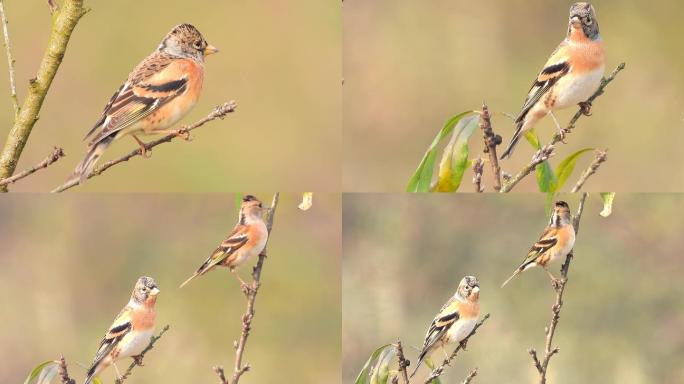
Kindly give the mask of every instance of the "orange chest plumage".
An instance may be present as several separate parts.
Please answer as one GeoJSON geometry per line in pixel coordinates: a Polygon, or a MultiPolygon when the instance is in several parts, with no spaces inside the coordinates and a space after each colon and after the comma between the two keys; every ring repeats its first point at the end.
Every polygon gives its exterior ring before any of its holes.
{"type": "Polygon", "coordinates": [[[467,319],[472,318],[479,316],[479,302],[467,301],[469,302],[464,302],[460,303],[459,307],[459,311],[460,317],[467,319]]]}
{"type": "Polygon", "coordinates": [[[590,72],[603,67],[605,63],[604,48],[602,40],[592,40],[583,35],[579,37],[570,36],[569,43],[566,47],[569,63],[573,72],[578,72],[583,73],[590,72]]]}
{"type": "Polygon", "coordinates": [[[131,314],[131,321],[132,329],[140,331],[149,329],[154,328],[156,317],[156,313],[153,307],[154,303],[150,304],[146,304],[140,308],[135,310],[131,314]]]}

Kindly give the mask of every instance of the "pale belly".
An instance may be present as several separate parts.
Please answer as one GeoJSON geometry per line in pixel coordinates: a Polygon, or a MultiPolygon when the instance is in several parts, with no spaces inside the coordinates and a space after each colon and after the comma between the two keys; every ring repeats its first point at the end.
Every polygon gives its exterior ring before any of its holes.
{"type": "Polygon", "coordinates": [[[575,238],[574,231],[572,231],[568,240],[564,246],[560,248],[555,252],[550,254],[550,258],[549,262],[552,262],[559,258],[564,258],[571,251],[574,246],[575,238]]]}
{"type": "Polygon", "coordinates": [[[473,318],[471,319],[460,319],[455,323],[452,326],[447,333],[448,343],[457,343],[461,341],[472,331],[475,326],[477,322],[477,318],[473,318]]]}
{"type": "Polygon", "coordinates": [[[598,88],[604,73],[604,67],[602,66],[587,74],[580,77],[573,76],[571,82],[567,75],[560,79],[558,83],[554,86],[555,90],[562,90],[562,92],[556,91],[554,95],[556,99],[554,105],[554,109],[560,109],[576,105],[581,102],[586,101],[598,88]]]}
{"type": "Polygon", "coordinates": [[[126,335],[119,344],[120,345],[125,346],[120,349],[118,359],[125,357],[138,356],[148,345],[153,334],[154,330],[153,328],[146,331],[136,332],[134,337],[130,334],[126,335]]]}

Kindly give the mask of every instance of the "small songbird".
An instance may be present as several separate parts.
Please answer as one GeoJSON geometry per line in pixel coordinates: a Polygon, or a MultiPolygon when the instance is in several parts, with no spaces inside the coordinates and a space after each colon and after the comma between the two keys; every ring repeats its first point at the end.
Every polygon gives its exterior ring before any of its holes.
{"type": "Polygon", "coordinates": [[[520,273],[535,266],[542,266],[550,277],[552,281],[557,280],[548,269],[549,263],[557,259],[566,257],[572,250],[575,242],[575,230],[572,221],[572,215],[569,207],[567,203],[563,201],[556,201],[549,223],[541,235],[539,240],[531,247],[527,255],[521,264],[511,276],[502,284],[502,288],[516,276],[520,273]]]}
{"type": "Polygon", "coordinates": [[[579,2],[571,5],[569,24],[567,36],[554,51],[533,83],[520,113],[515,121],[517,128],[507,148],[500,158],[510,157],[516,144],[524,134],[549,113],[559,130],[562,139],[566,133],[560,126],[552,111],[579,104],[584,114],[588,115],[591,105],[585,101],[599,88],[605,67],[604,49],[594,9],[591,4],[584,2],[579,2]]]}
{"type": "Polygon", "coordinates": [[[156,50],[135,67],[124,84],[114,94],[105,107],[100,118],[84,139],[92,136],[87,154],[74,172],[71,179],[78,178],[81,183],[87,178],[97,161],[108,146],[115,140],[128,134],[139,144],[144,155],[146,151],[143,143],[135,134],[141,132],[145,134],[164,133],[180,133],[169,129],[193,108],[198,100],[202,88],[205,57],[219,51],[214,47],[208,44],[197,29],[189,24],[181,24],[173,28],[164,38],[156,50]]]}
{"type": "Polygon", "coordinates": [[[265,248],[268,238],[268,230],[263,218],[264,209],[261,202],[255,197],[251,195],[245,195],[242,201],[238,221],[230,235],[220,244],[203,264],[198,269],[193,275],[180,285],[180,289],[196,277],[204,274],[218,265],[229,268],[243,285],[247,285],[234,270],[251,257],[259,255],[265,248]]]}
{"type": "Polygon", "coordinates": [[[86,384],[90,384],[94,377],[110,365],[114,365],[118,377],[122,377],[115,363],[119,359],[130,357],[136,359],[148,345],[153,334],[155,323],[155,304],[160,291],[152,278],[143,276],[137,280],[129,302],[117,316],[102,340],[93,362],[87,372],[86,384]]]}
{"type": "Polygon", "coordinates": [[[443,306],[432,322],[426,334],[424,342],[420,352],[418,362],[411,376],[414,376],[423,361],[425,357],[433,353],[437,348],[441,348],[446,353],[443,348],[447,345],[458,343],[467,337],[474,328],[477,322],[479,315],[479,294],[480,290],[478,280],[473,276],[465,276],[460,282],[456,292],[443,306]]]}

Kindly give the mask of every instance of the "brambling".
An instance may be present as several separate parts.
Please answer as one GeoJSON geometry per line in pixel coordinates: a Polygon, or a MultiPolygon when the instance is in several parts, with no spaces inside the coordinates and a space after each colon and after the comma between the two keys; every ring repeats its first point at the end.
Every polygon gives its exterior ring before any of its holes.
{"type": "Polygon", "coordinates": [[[92,364],[88,370],[85,384],[90,384],[94,377],[110,365],[114,365],[118,377],[122,377],[114,361],[127,357],[132,357],[137,360],[137,356],[147,347],[154,332],[155,320],[155,304],[159,290],[153,278],[143,276],[137,280],[129,302],[117,316],[105,335],[96,354],[92,364]]]}
{"type": "Polygon", "coordinates": [[[552,111],[579,104],[584,114],[588,115],[590,110],[590,104],[585,102],[599,87],[605,68],[605,63],[603,43],[599,33],[599,28],[594,9],[589,3],[579,2],[571,5],[569,24],[567,36],[554,51],[533,83],[520,113],[515,121],[517,128],[507,148],[501,156],[502,159],[510,157],[515,146],[522,136],[546,115],[550,114],[559,130],[561,138],[566,134],[565,130],[561,128],[552,111]]]}
{"type": "Polygon", "coordinates": [[[261,202],[255,197],[251,195],[245,195],[242,201],[239,216],[239,220],[230,234],[214,251],[209,257],[198,269],[193,275],[180,285],[180,289],[196,277],[202,275],[211,270],[218,265],[229,268],[232,273],[234,273],[243,286],[247,285],[234,270],[251,257],[259,255],[265,248],[268,238],[268,230],[263,218],[264,209],[261,202]]]}
{"type": "Polygon", "coordinates": [[[570,253],[573,248],[575,241],[575,230],[572,221],[572,216],[568,204],[563,201],[557,201],[555,205],[548,225],[541,235],[539,240],[531,247],[527,255],[521,264],[512,275],[502,284],[502,288],[516,276],[520,273],[535,266],[542,266],[552,280],[557,280],[548,269],[548,264],[556,259],[565,257],[570,253]]]}
{"type": "Polygon", "coordinates": [[[124,84],[114,94],[105,107],[99,120],[84,138],[92,137],[87,154],[77,167],[72,178],[78,178],[81,183],[87,178],[97,161],[108,146],[115,140],[129,134],[140,146],[144,156],[146,152],[144,144],[135,134],[141,132],[146,134],[179,132],[168,130],[193,108],[198,100],[202,88],[205,57],[219,50],[206,42],[198,30],[190,24],[181,24],[173,28],[164,38],[156,50],[135,67],[124,84]]]}
{"type": "Polygon", "coordinates": [[[426,356],[433,353],[437,348],[441,348],[446,353],[443,348],[447,345],[458,343],[465,339],[475,327],[479,314],[479,294],[480,290],[478,280],[473,276],[465,276],[460,282],[456,292],[443,306],[432,322],[426,334],[424,342],[420,352],[418,362],[411,376],[413,377],[426,356]]]}

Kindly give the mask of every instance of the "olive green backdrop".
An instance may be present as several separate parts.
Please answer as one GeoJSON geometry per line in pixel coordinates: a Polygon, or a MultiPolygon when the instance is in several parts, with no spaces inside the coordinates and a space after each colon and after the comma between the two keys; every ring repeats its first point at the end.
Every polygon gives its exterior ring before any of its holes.
{"type": "MultiPolygon", "coordinates": [[[[517,114],[532,82],[553,50],[566,35],[570,1],[523,0],[469,1],[437,0],[432,1],[408,0],[404,1],[379,0],[375,1],[346,1],[344,7],[344,145],[345,151],[343,184],[346,191],[403,191],[426,149],[446,120],[459,112],[480,108],[484,99],[493,111],[517,114]]],[[[594,4],[606,50],[606,70],[611,71],[623,60],[628,66],[595,103],[592,118],[582,118],[565,145],[559,145],[552,165],[579,149],[588,147],[609,148],[609,159],[586,185],[586,190],[647,191],[684,191],[684,172],[681,166],[681,143],[684,138],[684,73],[681,69],[684,58],[681,42],[684,26],[680,21],[684,6],[683,2],[630,0],[622,1],[596,0],[594,4]]],[[[532,158],[532,147],[522,141],[511,159],[501,162],[503,170],[513,174],[532,158]]],[[[507,143],[514,131],[514,124],[507,118],[498,115],[493,121],[494,129],[507,143]]],[[[548,142],[557,129],[549,117],[537,126],[543,142],[548,142]]],[[[482,152],[481,133],[476,133],[471,139],[471,158],[482,152]]],[[[535,178],[529,177],[516,190],[536,191],[535,178]]],[[[561,123],[567,123],[576,108],[556,113],[561,123]]],[[[461,191],[472,191],[471,173],[468,169],[461,191]]],[[[579,161],[578,168],[587,167],[592,156],[588,155],[579,161]]],[[[490,190],[492,183],[488,167],[485,172],[485,183],[490,190]]],[[[566,191],[570,189],[578,176],[578,172],[570,178],[566,191]]]]}
{"type": "MultiPolygon", "coordinates": [[[[135,66],[156,48],[163,37],[174,25],[185,22],[194,24],[220,52],[207,58],[203,94],[194,109],[181,123],[191,123],[206,115],[217,105],[232,99],[238,102],[237,112],[192,132],[193,142],[179,141],[154,148],[152,159],[138,158],[114,168],[77,189],[81,191],[232,191],[274,189],[296,191],[302,190],[339,191],[341,179],[338,172],[341,162],[341,11],[337,3],[312,0],[247,2],[199,0],[190,2],[177,0],[153,1],[119,0],[115,1],[85,0],[91,11],[79,22],[19,165],[20,170],[39,162],[49,154],[53,146],[63,146],[67,156],[49,169],[10,188],[15,191],[49,191],[65,180],[85,154],[87,144],[81,140],[98,119],[105,104],[135,66]]],[[[15,60],[19,97],[23,99],[29,78],[34,76],[45,47],[50,29],[50,13],[44,0],[5,1],[15,60]]],[[[4,53],[0,69],[0,144],[4,142],[13,117],[4,53]]],[[[133,139],[123,138],[110,148],[102,161],[115,158],[136,148],[133,139]]]]}
{"type": "MultiPolygon", "coordinates": [[[[467,352],[460,353],[444,376],[444,383],[460,383],[472,368],[479,367],[476,383],[535,383],[536,371],[526,350],[531,347],[543,350],[544,328],[549,322],[555,295],[543,270],[533,269],[525,272],[503,289],[499,286],[517,267],[548,221],[543,195],[518,194],[505,197],[474,195],[444,196],[370,194],[344,196],[343,243],[343,382],[352,382],[373,349],[401,338],[408,358],[415,364],[427,327],[441,306],[453,293],[463,275],[475,275],[481,283],[481,312],[492,316],[469,342],[467,352]]],[[[582,219],[555,341],[561,352],[550,361],[549,382],[557,384],[584,383],[680,383],[684,381],[684,369],[680,363],[684,354],[684,310],[681,304],[684,288],[680,282],[684,268],[681,261],[684,203],[682,195],[617,195],[611,217],[602,219],[598,214],[602,207],[597,193],[589,197],[582,219]]],[[[577,210],[578,196],[565,196],[573,211],[577,210]]],[[[558,262],[551,269],[557,276],[560,266],[558,262]]],[[[423,370],[415,377],[424,379],[426,374],[423,370]]]]}
{"type": "MultiPolygon", "coordinates": [[[[236,221],[235,197],[222,194],[173,195],[145,194],[140,195],[81,194],[60,197],[25,195],[0,199],[0,308],[0,383],[22,383],[32,368],[40,362],[65,355],[72,375],[80,384],[102,337],[116,315],[128,301],[136,279],[143,274],[155,278],[161,290],[157,303],[157,332],[167,323],[172,327],[145,357],[145,366],[136,368],[127,383],[163,383],[217,382],[212,367],[220,364],[232,373],[234,357],[233,341],[239,338],[246,302],[237,280],[225,269],[213,271],[179,290],[177,286],[192,273],[227,235],[236,221]]],[[[261,278],[262,284],[255,305],[256,313],[243,359],[253,367],[240,382],[251,383],[277,382],[285,377],[294,382],[339,382],[340,373],[340,195],[315,194],[312,209],[303,213],[297,207],[302,195],[284,193],[279,204],[261,278]]],[[[256,259],[237,269],[243,279],[248,279],[256,259]]],[[[114,368],[102,372],[104,383],[114,382],[114,368]]],[[[270,204],[271,193],[256,193],[258,197],[270,204]]],[[[132,359],[127,359],[117,366],[124,370],[132,359]]]]}

